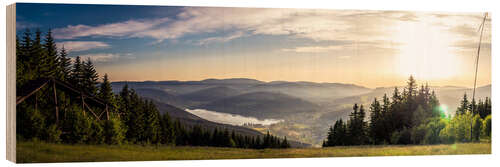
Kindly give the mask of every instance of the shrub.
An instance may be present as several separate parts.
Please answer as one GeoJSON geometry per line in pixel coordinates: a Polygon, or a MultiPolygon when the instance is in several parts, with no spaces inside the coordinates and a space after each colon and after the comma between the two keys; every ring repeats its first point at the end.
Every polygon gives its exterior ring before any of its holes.
{"type": "Polygon", "coordinates": [[[75,105],[74,104],[72,108],[67,114],[68,119],[67,117],[66,127],[68,127],[68,132],[67,137],[65,137],[66,141],[70,143],[84,143],[88,141],[91,131],[91,120],[87,118],[88,117],[83,114],[83,112],[79,106],[75,105]]]}
{"type": "Polygon", "coordinates": [[[489,115],[483,120],[482,133],[482,134],[485,138],[490,139],[491,139],[491,115],[489,115]]]}
{"type": "Polygon", "coordinates": [[[438,118],[432,118],[426,126],[427,130],[427,132],[424,138],[424,143],[427,144],[436,144],[440,143],[440,132],[446,127],[446,123],[444,119],[438,118]]]}
{"type": "Polygon", "coordinates": [[[89,130],[89,134],[88,143],[93,144],[100,144],[104,143],[105,138],[104,137],[104,130],[102,125],[101,124],[101,123],[94,119],[89,119],[90,121],[90,125],[91,129],[89,130]]]}
{"type": "Polygon", "coordinates": [[[481,132],[482,121],[479,115],[480,114],[476,114],[473,119],[473,124],[472,131],[473,129],[473,134],[472,134],[474,142],[475,141],[479,141],[480,136],[481,132]]]}
{"type": "Polygon", "coordinates": [[[18,130],[25,139],[39,138],[43,138],[43,137],[45,130],[45,119],[43,115],[41,114],[39,110],[35,110],[34,108],[30,106],[25,106],[27,107],[20,107],[23,109],[18,109],[18,130]]]}
{"type": "Polygon", "coordinates": [[[125,134],[126,130],[123,125],[123,124],[120,119],[112,114],[110,115],[110,119],[105,121],[104,126],[104,135],[105,143],[108,144],[122,144],[124,139],[125,139],[125,134]]]}
{"type": "Polygon", "coordinates": [[[53,124],[51,125],[47,128],[47,137],[46,139],[48,142],[59,143],[61,142],[61,138],[60,137],[62,133],[62,131],[56,126],[58,125],[53,124]]]}
{"type": "Polygon", "coordinates": [[[404,128],[403,130],[394,132],[391,137],[391,143],[394,144],[410,144],[411,142],[411,130],[404,128]]]}
{"type": "Polygon", "coordinates": [[[423,124],[417,127],[414,127],[411,132],[411,137],[413,145],[414,144],[421,144],[423,143],[427,133],[429,133],[426,131],[428,131],[425,125],[426,124],[423,124]]]}

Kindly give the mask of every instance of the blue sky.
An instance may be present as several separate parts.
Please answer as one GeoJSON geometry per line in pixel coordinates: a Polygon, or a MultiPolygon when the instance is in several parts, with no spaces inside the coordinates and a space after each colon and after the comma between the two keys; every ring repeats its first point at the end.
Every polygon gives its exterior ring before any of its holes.
{"type": "MultiPolygon", "coordinates": [[[[251,78],[267,81],[277,80],[354,83],[370,87],[400,85],[410,75],[414,75],[423,82],[428,82],[435,85],[448,85],[469,86],[472,78],[472,56],[477,45],[477,28],[481,21],[483,13],[469,13],[378,11],[338,10],[230,8],[147,6],[50,4],[39,4],[17,3],[17,29],[19,35],[26,28],[52,29],[59,47],[65,46],[71,57],[79,56],[93,60],[99,73],[108,73],[113,81],[124,80],[200,80],[210,78],[251,78]]],[[[480,67],[479,86],[491,83],[490,25],[488,20],[486,24],[483,55],[480,67]]]]}

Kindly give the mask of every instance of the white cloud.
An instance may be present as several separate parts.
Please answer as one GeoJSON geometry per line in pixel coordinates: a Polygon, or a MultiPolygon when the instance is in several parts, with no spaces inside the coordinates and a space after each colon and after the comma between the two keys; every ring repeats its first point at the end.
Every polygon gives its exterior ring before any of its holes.
{"type": "Polygon", "coordinates": [[[245,36],[245,33],[244,33],[240,31],[224,36],[220,37],[212,37],[199,40],[197,44],[201,45],[205,45],[210,43],[219,42],[225,42],[238,38],[245,36]]]}
{"type": "Polygon", "coordinates": [[[96,26],[80,25],[70,25],[64,28],[54,29],[54,37],[60,39],[72,39],[80,37],[95,36],[106,36],[115,37],[130,36],[134,36],[139,32],[145,31],[153,27],[166,22],[170,19],[166,18],[159,18],[161,19],[141,20],[132,20],[121,22],[106,24],[96,26]]]}
{"type": "Polygon", "coordinates": [[[96,63],[108,62],[116,60],[122,56],[120,54],[106,53],[98,53],[96,54],[91,54],[79,55],[81,59],[81,60],[85,60],[89,59],[93,62],[96,63]]]}
{"type": "Polygon", "coordinates": [[[95,41],[67,41],[63,42],[59,42],[56,44],[58,48],[60,48],[64,47],[66,51],[71,52],[75,52],[88,50],[93,49],[108,48],[111,46],[108,44],[103,42],[95,41]]]}

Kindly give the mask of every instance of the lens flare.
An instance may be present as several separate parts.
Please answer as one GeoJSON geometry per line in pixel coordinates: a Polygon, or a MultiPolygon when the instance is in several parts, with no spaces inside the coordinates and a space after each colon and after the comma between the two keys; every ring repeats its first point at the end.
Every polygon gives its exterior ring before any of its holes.
{"type": "Polygon", "coordinates": [[[441,116],[441,118],[448,118],[448,117],[450,114],[448,110],[448,106],[443,104],[442,103],[439,107],[439,111],[441,116]]]}

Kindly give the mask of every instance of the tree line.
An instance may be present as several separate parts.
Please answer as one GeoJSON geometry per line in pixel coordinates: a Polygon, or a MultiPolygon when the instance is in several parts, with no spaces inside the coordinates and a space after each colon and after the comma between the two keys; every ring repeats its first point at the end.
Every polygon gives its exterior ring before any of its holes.
{"type": "Polygon", "coordinates": [[[346,121],[339,119],[329,128],[326,140],[323,141],[323,147],[336,146],[358,145],[399,144],[431,144],[478,141],[482,138],[488,140],[491,138],[491,101],[488,97],[484,101],[480,100],[476,105],[475,100],[469,102],[465,93],[460,105],[457,109],[454,116],[447,111],[442,104],[441,106],[434,91],[431,91],[428,85],[421,85],[419,89],[412,75],[407,82],[407,86],[403,88],[402,93],[396,86],[390,99],[386,93],[380,101],[375,97],[369,108],[369,118],[367,118],[366,110],[363,105],[354,104],[348,120],[346,121]]]}
{"type": "MultiPolygon", "coordinates": [[[[34,98],[30,98],[16,106],[17,114],[17,140],[42,140],[47,142],[77,144],[142,144],[232,147],[261,149],[266,148],[289,148],[290,146],[286,138],[282,139],[268,133],[262,137],[242,135],[234,132],[229,133],[228,129],[206,129],[198,125],[192,126],[183,125],[179,120],[172,119],[167,113],[161,114],[158,110],[153,101],[142,98],[126,84],[118,94],[114,94],[107,73],[103,76],[101,82],[90,57],[83,61],[78,55],[74,60],[70,59],[64,47],[57,49],[54,39],[50,30],[43,36],[42,32],[37,29],[34,35],[27,29],[20,38],[16,38],[16,88],[21,88],[29,84],[29,82],[40,78],[55,78],[70,83],[75,87],[88,94],[97,97],[105,102],[112,110],[109,116],[109,120],[98,120],[90,114],[85,112],[80,101],[61,91],[57,91],[59,115],[63,118],[57,123],[54,112],[55,103],[49,92],[53,89],[46,87],[34,94],[34,98]]],[[[94,111],[99,113],[105,110],[98,107],[88,106],[94,111]]]]}

